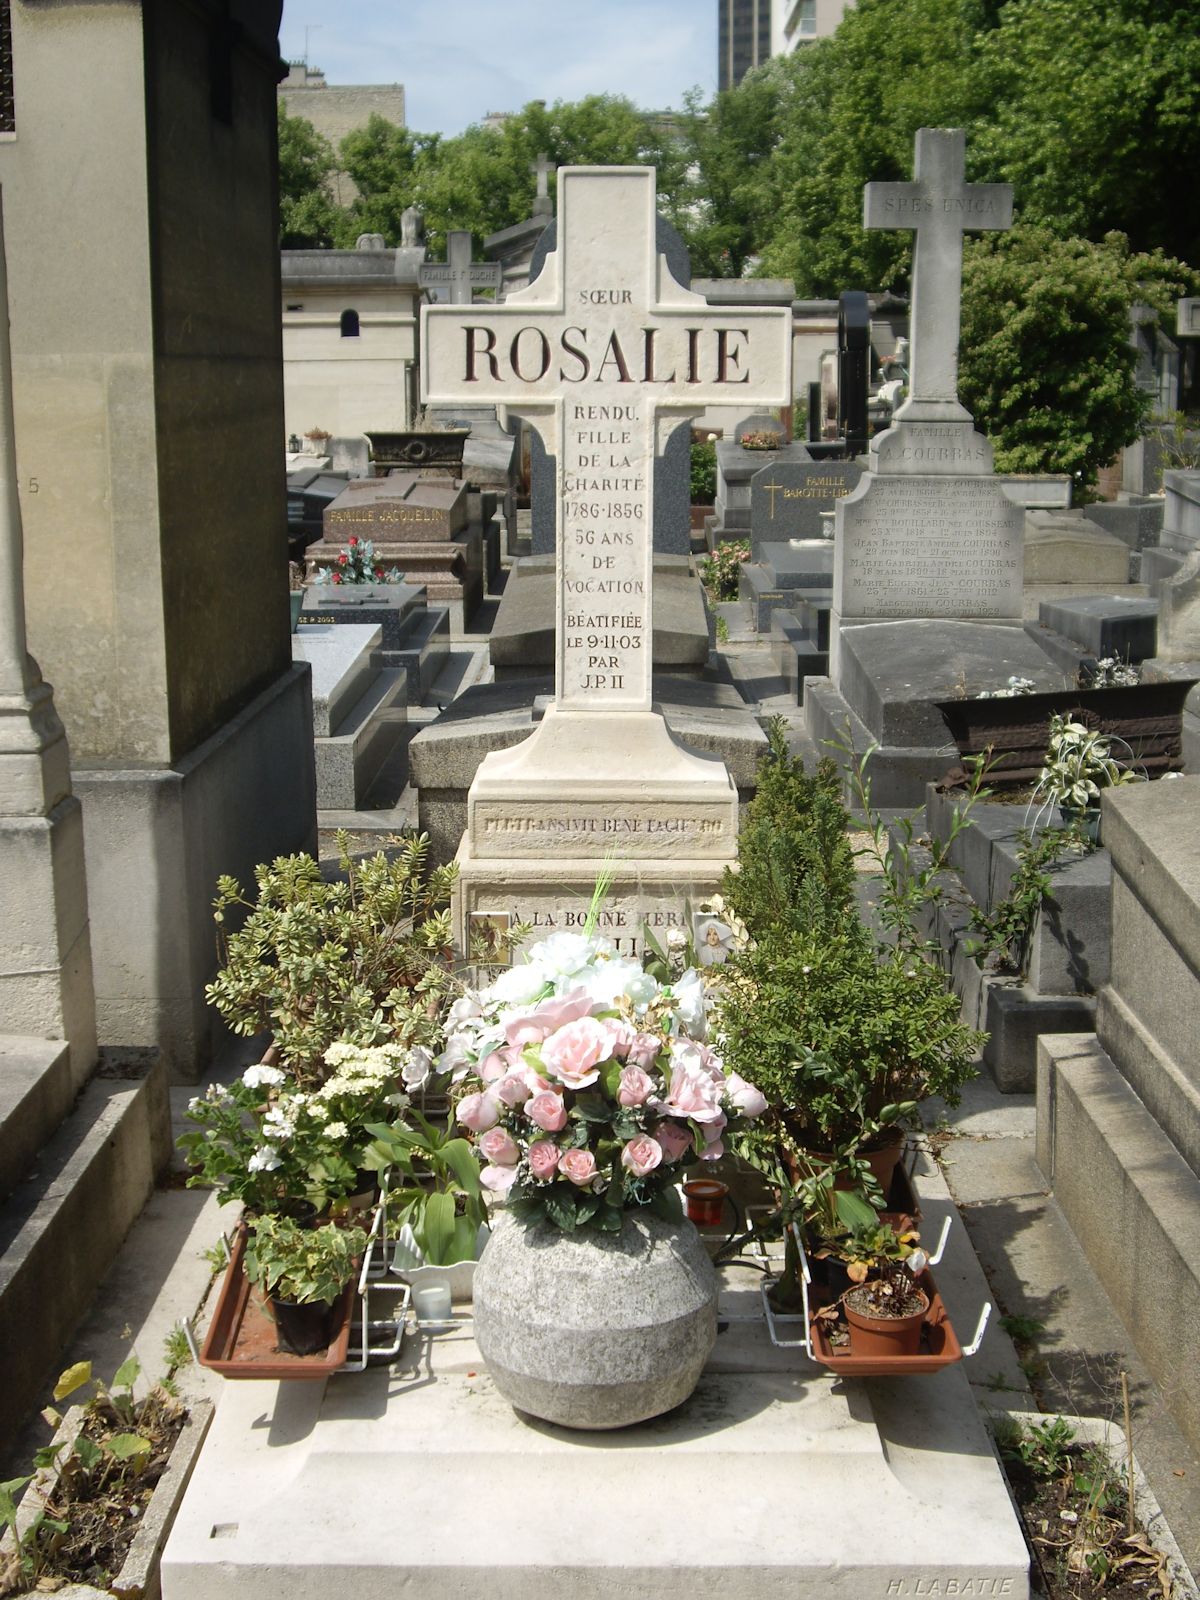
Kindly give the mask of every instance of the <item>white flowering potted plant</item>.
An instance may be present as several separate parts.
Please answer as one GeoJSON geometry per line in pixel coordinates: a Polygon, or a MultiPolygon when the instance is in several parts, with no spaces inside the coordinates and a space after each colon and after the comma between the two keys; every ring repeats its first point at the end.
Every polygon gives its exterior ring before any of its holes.
{"type": "Polygon", "coordinates": [[[749,1082],[727,1071],[707,1037],[705,982],[696,968],[665,984],[590,929],[552,934],[482,991],[465,994],[451,1009],[442,1067],[453,1081],[456,1122],[475,1138],[483,1187],[504,1204],[508,1219],[495,1229],[475,1273],[476,1336],[498,1389],[521,1411],[572,1427],[617,1427],[671,1409],[693,1389],[715,1338],[716,1278],[699,1237],[683,1216],[677,1184],[688,1164],[719,1159],[728,1130],[765,1109],[765,1100],[749,1082]]]}
{"type": "MultiPolygon", "coordinates": [[[[234,1235],[229,1264],[201,1356],[202,1362],[230,1375],[242,1375],[264,1321],[261,1305],[248,1294],[251,1281],[272,1288],[274,1268],[294,1262],[321,1285],[321,1294],[300,1294],[299,1304],[319,1299],[329,1312],[314,1313],[323,1333],[331,1326],[336,1337],[347,1327],[352,1298],[344,1276],[332,1301],[326,1293],[333,1278],[316,1272],[322,1261],[339,1270],[364,1247],[354,1216],[365,1185],[374,1184],[374,1173],[362,1167],[369,1125],[405,1106],[410,1090],[426,1081],[433,1058],[422,1046],[370,1045],[335,1040],[323,1055],[324,1079],[301,1086],[283,1068],[264,1062],[251,1066],[229,1086],[215,1085],[189,1103],[190,1128],[179,1141],[192,1167],[189,1185],[215,1185],[222,1203],[240,1202],[246,1211],[234,1235]],[[348,1252],[334,1235],[345,1233],[355,1247],[348,1252]]],[[[256,1376],[312,1376],[311,1363],[294,1369],[286,1364],[256,1376]]],[[[296,1343],[269,1348],[295,1354],[296,1343]]],[[[330,1345],[324,1337],[312,1349],[330,1345]]]]}

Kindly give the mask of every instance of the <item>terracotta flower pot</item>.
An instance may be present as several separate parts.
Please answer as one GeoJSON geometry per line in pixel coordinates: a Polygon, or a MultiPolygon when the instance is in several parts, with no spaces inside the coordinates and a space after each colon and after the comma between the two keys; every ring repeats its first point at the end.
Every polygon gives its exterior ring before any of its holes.
{"type": "Polygon", "coordinates": [[[915,1289],[922,1303],[920,1309],[902,1317],[879,1317],[856,1309],[853,1302],[856,1291],[851,1290],[841,1303],[850,1331],[850,1349],[853,1356],[890,1358],[918,1354],[922,1327],[929,1308],[929,1299],[923,1290],[915,1289]]]}

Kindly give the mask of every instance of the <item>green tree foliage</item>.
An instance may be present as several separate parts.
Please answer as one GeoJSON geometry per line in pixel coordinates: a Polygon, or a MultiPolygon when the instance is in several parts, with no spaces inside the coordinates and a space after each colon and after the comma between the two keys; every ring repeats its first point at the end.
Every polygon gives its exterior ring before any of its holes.
{"type": "Polygon", "coordinates": [[[721,92],[709,108],[703,107],[696,91],[687,97],[679,126],[683,172],[668,200],[671,219],[688,240],[693,272],[698,276],[742,277],[757,252],[770,203],[770,167],[778,137],[779,100],[789,81],[784,63],[777,60],[749,74],[736,90],[721,92]]]}
{"type": "Polygon", "coordinates": [[[975,68],[977,105],[986,108],[969,130],[977,158],[990,177],[1013,183],[1022,219],[1043,223],[1061,235],[1078,234],[1099,242],[1112,229],[1126,233],[1134,250],[1160,249],[1200,265],[1200,214],[1183,189],[1200,168],[1200,8],[1191,0],[1009,0],[995,29],[980,39],[975,68]]]}
{"type": "Polygon", "coordinates": [[[358,192],[348,209],[342,211],[337,228],[337,243],[344,248],[352,247],[357,236],[364,232],[381,233],[390,246],[401,243],[401,214],[413,203],[418,190],[418,174],[425,160],[430,159],[440,143],[439,136],[424,136],[394,124],[377,114],[372,114],[364,128],[354,130],[339,143],[340,163],[358,192]]]}
{"type": "Polygon", "coordinates": [[[337,234],[341,215],[330,194],[329,180],[337,164],[333,148],[304,118],[289,115],[281,102],[278,107],[278,133],[281,248],[317,248],[331,246],[337,234]]]}
{"type": "Polygon", "coordinates": [[[1080,238],[1059,239],[1047,228],[1026,225],[973,240],[965,248],[959,386],[963,402],[996,445],[996,470],[1023,472],[1071,472],[1084,486],[1094,484],[1098,468],[1135,437],[1148,400],[1134,381],[1134,354],[1128,338],[1128,306],[1141,296],[1165,308],[1194,278],[1182,264],[1163,257],[1131,254],[1124,236],[1112,233],[1099,245],[1080,238]]]}

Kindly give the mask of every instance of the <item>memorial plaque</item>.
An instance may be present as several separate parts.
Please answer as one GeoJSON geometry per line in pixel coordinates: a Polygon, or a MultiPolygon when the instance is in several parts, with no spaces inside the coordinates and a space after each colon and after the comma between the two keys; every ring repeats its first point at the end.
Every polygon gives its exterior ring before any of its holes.
{"type": "Polygon", "coordinates": [[[821,512],[830,510],[859,484],[863,469],[854,462],[809,464],[781,460],[756,472],[750,483],[751,525],[755,561],[761,559],[759,549],[762,542],[775,543],[792,539],[822,539],[821,512]]]}
{"type": "Polygon", "coordinates": [[[880,478],[863,485],[859,493],[841,502],[834,561],[835,607],[842,619],[935,618],[1019,619],[1022,614],[1024,511],[1009,501],[998,481],[988,478],[880,478]]]}

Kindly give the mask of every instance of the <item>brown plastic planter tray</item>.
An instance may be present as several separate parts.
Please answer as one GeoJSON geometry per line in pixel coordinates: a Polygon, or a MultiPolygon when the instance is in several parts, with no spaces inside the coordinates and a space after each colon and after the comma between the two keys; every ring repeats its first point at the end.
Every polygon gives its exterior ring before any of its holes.
{"type": "Polygon", "coordinates": [[[214,1314],[199,1356],[200,1364],[229,1379],[322,1380],[345,1364],[350,1338],[352,1308],[356,1290],[356,1279],[348,1283],[338,1304],[338,1335],[324,1351],[300,1357],[277,1349],[276,1323],[258,1291],[253,1290],[242,1269],[248,1230],[239,1224],[214,1314]]]}
{"type": "Polygon", "coordinates": [[[930,1299],[930,1307],[923,1326],[920,1350],[915,1355],[891,1358],[857,1357],[830,1344],[824,1325],[816,1320],[810,1325],[813,1357],[838,1375],[862,1377],[918,1375],[937,1371],[963,1358],[963,1351],[930,1272],[926,1269],[917,1280],[930,1299]]]}

